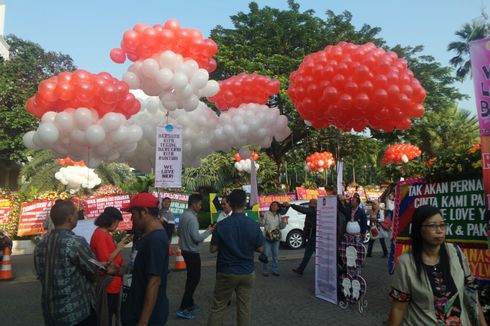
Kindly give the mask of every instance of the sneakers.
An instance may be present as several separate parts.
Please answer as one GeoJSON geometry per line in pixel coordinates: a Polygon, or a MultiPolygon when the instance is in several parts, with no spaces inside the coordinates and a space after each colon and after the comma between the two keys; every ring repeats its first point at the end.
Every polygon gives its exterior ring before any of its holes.
{"type": "Polygon", "coordinates": [[[281,275],[277,272],[272,272],[272,275],[277,276],[277,277],[281,275]]]}
{"type": "Polygon", "coordinates": [[[183,309],[185,310],[180,310],[176,312],[176,316],[179,318],[188,320],[192,320],[196,318],[196,317],[193,312],[188,310],[189,309],[183,309]]]}
{"type": "Polygon", "coordinates": [[[300,270],[296,268],[297,269],[292,269],[292,271],[300,276],[304,275],[303,274],[303,271],[300,270]]]}
{"type": "Polygon", "coordinates": [[[201,310],[200,306],[199,306],[196,304],[194,304],[194,305],[186,309],[189,311],[195,314],[199,313],[201,310]]]}
{"type": "Polygon", "coordinates": [[[261,274],[265,277],[268,277],[269,275],[269,273],[265,272],[261,274]]]}

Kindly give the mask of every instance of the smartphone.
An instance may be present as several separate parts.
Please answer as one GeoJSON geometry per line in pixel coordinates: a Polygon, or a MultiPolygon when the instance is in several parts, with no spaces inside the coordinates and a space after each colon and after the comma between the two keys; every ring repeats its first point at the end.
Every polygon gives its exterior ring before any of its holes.
{"type": "Polygon", "coordinates": [[[96,260],[92,258],[89,258],[88,261],[93,264],[97,266],[98,268],[102,270],[106,270],[106,266],[103,263],[96,260]]]}

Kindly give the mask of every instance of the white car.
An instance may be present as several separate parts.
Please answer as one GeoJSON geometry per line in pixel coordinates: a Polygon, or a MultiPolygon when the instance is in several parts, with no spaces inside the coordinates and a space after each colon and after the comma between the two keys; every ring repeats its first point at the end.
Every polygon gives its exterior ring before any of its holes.
{"type": "MultiPolygon", "coordinates": [[[[303,234],[304,223],[306,215],[299,212],[290,207],[286,211],[283,215],[282,213],[284,219],[287,223],[285,228],[281,230],[281,243],[285,244],[288,248],[293,249],[299,249],[304,245],[305,241],[303,234]]],[[[302,205],[300,206],[308,207],[309,201],[299,200],[301,201],[292,201],[291,204],[302,205]]],[[[366,234],[363,243],[366,244],[369,242],[370,238],[369,226],[370,222],[368,218],[368,226],[366,234]]]]}
{"type": "MultiPolygon", "coordinates": [[[[305,241],[303,234],[304,223],[306,215],[299,212],[290,207],[286,211],[283,215],[282,213],[284,219],[287,223],[285,228],[281,230],[281,242],[285,244],[288,248],[292,249],[296,249],[300,248],[304,245],[305,241]]],[[[291,204],[302,205],[300,206],[308,207],[308,201],[292,201],[291,204]]]]}

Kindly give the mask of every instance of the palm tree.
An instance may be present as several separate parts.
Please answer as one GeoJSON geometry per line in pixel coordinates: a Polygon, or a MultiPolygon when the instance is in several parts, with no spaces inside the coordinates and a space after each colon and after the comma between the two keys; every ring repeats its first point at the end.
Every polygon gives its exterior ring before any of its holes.
{"type": "Polygon", "coordinates": [[[481,19],[477,19],[469,23],[464,24],[461,29],[455,32],[455,34],[458,38],[458,40],[450,43],[448,46],[448,51],[455,51],[457,55],[450,59],[450,64],[457,69],[456,74],[459,79],[464,80],[471,72],[471,65],[469,51],[469,42],[485,38],[490,36],[490,24],[486,21],[481,19]]]}

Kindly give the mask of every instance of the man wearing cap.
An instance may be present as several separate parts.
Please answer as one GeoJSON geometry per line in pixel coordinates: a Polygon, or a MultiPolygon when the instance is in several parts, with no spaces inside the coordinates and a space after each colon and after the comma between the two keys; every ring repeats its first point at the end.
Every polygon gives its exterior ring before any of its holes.
{"type": "Polygon", "coordinates": [[[123,325],[164,325],[168,319],[169,303],[166,293],[168,268],[168,251],[161,249],[168,247],[168,238],[158,216],[158,199],[150,193],[141,193],[132,197],[128,206],[122,210],[131,211],[134,229],[140,231],[143,235],[134,251],[128,266],[132,266],[132,272],[130,277],[125,277],[123,282],[122,313],[123,325]]]}
{"type": "Polygon", "coordinates": [[[188,208],[181,216],[179,221],[178,234],[180,238],[183,257],[186,265],[187,275],[184,294],[181,302],[180,309],[176,312],[177,317],[185,319],[194,319],[196,314],[200,309],[194,302],[193,295],[200,281],[201,273],[201,262],[199,250],[199,244],[202,242],[211,234],[213,227],[209,226],[205,232],[199,234],[199,224],[197,215],[202,207],[202,197],[198,194],[190,194],[188,201],[188,208]]]}

